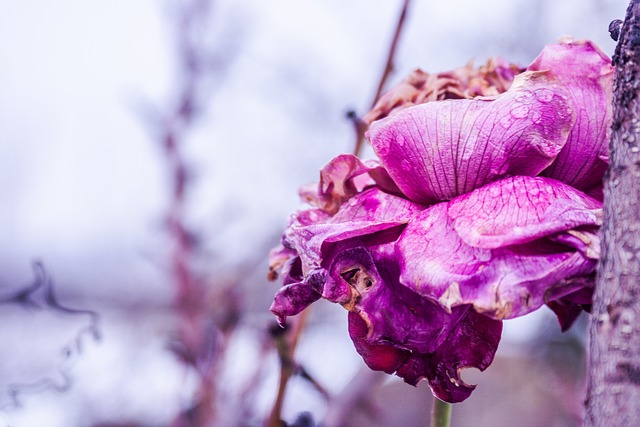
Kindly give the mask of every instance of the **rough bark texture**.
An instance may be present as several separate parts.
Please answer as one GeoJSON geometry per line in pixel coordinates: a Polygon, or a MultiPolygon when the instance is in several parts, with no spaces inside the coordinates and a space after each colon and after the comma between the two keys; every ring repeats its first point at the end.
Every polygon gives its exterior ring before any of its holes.
{"type": "Polygon", "coordinates": [[[604,183],[604,221],[602,229],[602,251],[598,274],[590,332],[590,367],[586,417],[586,426],[640,426],[640,199],[640,0],[632,0],[629,6],[613,60],[616,67],[613,107],[613,130],[610,148],[610,167],[604,183]]]}

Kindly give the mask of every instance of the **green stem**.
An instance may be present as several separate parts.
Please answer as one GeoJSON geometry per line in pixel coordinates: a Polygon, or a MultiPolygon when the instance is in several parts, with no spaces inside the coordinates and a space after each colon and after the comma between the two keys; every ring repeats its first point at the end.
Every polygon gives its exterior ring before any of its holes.
{"type": "Polygon", "coordinates": [[[432,418],[431,427],[450,427],[451,411],[452,406],[450,404],[440,400],[440,399],[434,397],[434,402],[432,414],[432,418]]]}

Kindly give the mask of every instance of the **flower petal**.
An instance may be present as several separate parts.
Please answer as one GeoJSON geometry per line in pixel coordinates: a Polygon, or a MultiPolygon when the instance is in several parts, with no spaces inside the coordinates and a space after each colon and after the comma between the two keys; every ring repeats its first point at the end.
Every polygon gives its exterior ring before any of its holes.
{"type": "Polygon", "coordinates": [[[474,368],[484,371],[492,362],[498,347],[502,330],[502,322],[490,318],[476,312],[470,307],[466,313],[441,347],[433,354],[423,356],[415,355],[402,368],[398,370],[397,375],[403,377],[407,383],[413,384],[417,383],[421,376],[427,379],[434,395],[444,401],[451,403],[461,402],[470,396],[476,385],[468,385],[461,379],[460,374],[463,369],[474,368]]]}
{"type": "Polygon", "coordinates": [[[593,294],[595,286],[594,279],[594,275],[574,279],[582,282],[578,290],[560,298],[554,299],[546,304],[555,313],[557,317],[563,332],[569,329],[579,315],[584,311],[590,312],[593,294]]]}
{"type": "Polygon", "coordinates": [[[271,273],[273,277],[279,271],[282,276],[284,285],[277,294],[271,309],[278,317],[280,322],[284,322],[285,318],[298,313],[307,306],[322,296],[334,302],[341,303],[351,295],[349,288],[341,288],[337,285],[324,286],[327,279],[327,269],[333,261],[335,257],[351,248],[366,245],[377,245],[395,241],[406,223],[423,207],[405,199],[388,194],[375,187],[353,197],[332,217],[322,210],[314,209],[300,212],[293,216],[283,238],[283,244],[271,252],[271,273]]]}
{"type": "Polygon", "coordinates": [[[412,107],[372,124],[368,134],[377,155],[400,189],[412,200],[426,204],[451,199],[507,175],[537,175],[551,164],[564,145],[574,120],[571,104],[564,88],[556,84],[553,76],[545,72],[527,72],[517,76],[510,90],[492,100],[485,99],[455,100],[427,103],[412,107]]]}
{"type": "Polygon", "coordinates": [[[504,92],[509,89],[516,75],[521,73],[523,69],[500,58],[490,58],[487,63],[476,68],[471,61],[464,66],[448,71],[435,74],[430,74],[418,69],[410,73],[404,80],[381,96],[372,110],[363,117],[363,121],[368,124],[408,107],[428,102],[454,99],[473,98],[479,96],[494,96],[504,92]]]}
{"type": "MultiPolygon", "coordinates": [[[[288,284],[298,282],[302,280],[302,272],[300,266],[300,260],[297,251],[284,241],[284,235],[283,241],[269,252],[269,268],[268,279],[272,281],[276,280],[280,274],[283,278],[283,284],[288,284]],[[295,277],[291,277],[291,270],[294,260],[296,260],[297,272],[295,277]]],[[[288,228],[308,226],[314,224],[326,222],[331,216],[321,209],[308,209],[296,213],[290,216],[288,228]]]]}
{"type": "Polygon", "coordinates": [[[306,283],[300,282],[283,286],[276,294],[273,302],[269,310],[276,315],[279,323],[283,326],[287,317],[298,314],[311,304],[322,297],[314,288],[306,283]]]}
{"type": "Polygon", "coordinates": [[[359,247],[344,251],[336,257],[330,269],[330,275],[325,285],[323,296],[331,301],[341,303],[347,310],[358,313],[368,326],[367,342],[374,344],[392,344],[396,347],[418,352],[433,352],[442,344],[457,323],[464,310],[456,309],[449,313],[439,306],[399,284],[399,271],[393,255],[393,244],[386,244],[373,248],[359,247]]]}
{"type": "Polygon", "coordinates": [[[407,226],[398,240],[396,248],[401,268],[401,283],[423,296],[438,301],[445,309],[471,303],[476,310],[497,319],[513,318],[526,314],[553,300],[579,290],[582,285],[580,281],[566,279],[589,275],[595,270],[596,261],[582,245],[599,246],[598,236],[585,229],[571,239],[560,237],[562,232],[575,233],[573,227],[597,223],[598,213],[590,211],[598,202],[563,184],[547,178],[514,177],[493,183],[450,202],[436,205],[418,214],[407,226]],[[539,200],[530,198],[530,188],[549,184],[552,190],[539,200]]]}
{"type": "Polygon", "coordinates": [[[608,148],[612,115],[612,94],[614,71],[610,58],[601,51],[591,41],[566,41],[560,44],[546,46],[541,53],[528,68],[529,71],[550,70],[568,90],[576,110],[576,122],[569,136],[567,143],[554,162],[543,174],[567,183],[576,188],[586,191],[600,183],[608,164],[608,148]]]}
{"type": "Polygon", "coordinates": [[[433,353],[410,351],[396,347],[390,343],[374,343],[368,336],[368,325],[357,313],[349,313],[349,332],[356,349],[368,366],[372,369],[396,374],[410,384],[415,386],[421,379],[426,379],[436,397],[450,403],[465,401],[476,387],[465,383],[460,377],[461,371],[466,368],[476,368],[483,371],[490,365],[494,357],[501,337],[502,323],[479,314],[469,307],[460,308],[464,313],[446,339],[433,353]]]}
{"type": "MultiPolygon", "coordinates": [[[[594,226],[602,224],[602,203],[597,201],[567,185],[549,178],[516,176],[492,183],[480,189],[452,200],[448,206],[448,215],[457,234],[466,244],[480,248],[495,248],[526,243],[547,236],[582,226],[594,226]]],[[[595,240],[589,243],[594,251],[599,249],[599,241],[595,240]]]]}
{"type": "Polygon", "coordinates": [[[389,344],[369,344],[366,340],[368,329],[367,323],[357,314],[353,312],[349,312],[348,317],[349,333],[357,352],[361,355],[366,364],[373,370],[383,371],[389,374],[396,372],[407,360],[411,353],[409,350],[400,349],[389,344]]]}
{"type": "Polygon", "coordinates": [[[343,292],[329,292],[330,295],[341,295],[340,303],[349,310],[349,332],[357,351],[371,368],[391,373],[395,371],[410,384],[416,385],[419,380],[426,377],[433,391],[440,398],[453,403],[467,398],[475,387],[464,384],[459,375],[462,368],[475,367],[483,371],[491,363],[499,342],[502,326],[500,322],[478,314],[468,305],[453,308],[450,313],[428,299],[422,298],[399,283],[399,269],[394,256],[393,243],[370,248],[355,248],[339,253],[331,267],[331,278],[327,278],[326,287],[340,288],[343,292]]]}
{"type": "Polygon", "coordinates": [[[303,201],[317,207],[330,214],[335,214],[343,203],[362,191],[365,187],[376,184],[387,192],[399,194],[400,191],[384,169],[374,159],[364,162],[352,154],[343,154],[333,159],[320,170],[320,182],[316,184],[311,184],[303,187],[300,191],[300,196],[303,201]]]}
{"type": "Polygon", "coordinates": [[[399,197],[388,194],[375,187],[354,196],[341,206],[340,210],[332,217],[324,222],[307,225],[292,224],[286,231],[284,239],[287,246],[293,248],[301,257],[303,274],[321,266],[322,262],[334,249],[336,243],[351,239],[360,238],[385,241],[394,240],[399,234],[403,226],[418,212],[424,208],[420,205],[399,197]],[[393,230],[392,237],[381,233],[387,230],[393,230]]]}

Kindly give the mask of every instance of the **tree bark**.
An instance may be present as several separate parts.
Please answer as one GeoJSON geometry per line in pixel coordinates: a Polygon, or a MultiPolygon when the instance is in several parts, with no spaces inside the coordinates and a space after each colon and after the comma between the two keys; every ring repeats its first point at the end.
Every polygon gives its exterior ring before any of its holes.
{"type": "Polygon", "coordinates": [[[588,393],[586,403],[586,426],[640,426],[640,196],[640,0],[631,0],[626,15],[613,60],[616,70],[614,87],[612,136],[610,144],[610,165],[604,181],[604,213],[602,230],[601,259],[598,270],[590,330],[590,365],[588,393]]]}

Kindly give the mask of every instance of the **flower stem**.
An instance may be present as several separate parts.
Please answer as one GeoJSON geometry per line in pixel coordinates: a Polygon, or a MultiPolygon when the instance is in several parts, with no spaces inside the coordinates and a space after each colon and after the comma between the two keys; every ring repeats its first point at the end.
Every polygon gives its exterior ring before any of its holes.
{"type": "Polygon", "coordinates": [[[440,400],[440,399],[434,397],[434,403],[432,412],[431,427],[450,427],[451,411],[452,408],[450,404],[440,400]]]}

